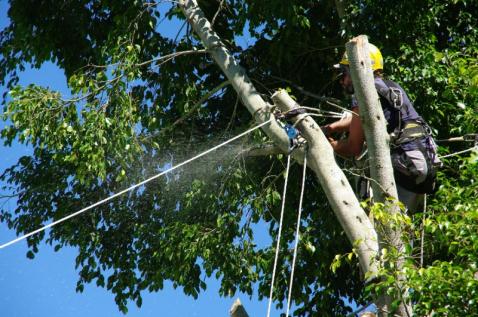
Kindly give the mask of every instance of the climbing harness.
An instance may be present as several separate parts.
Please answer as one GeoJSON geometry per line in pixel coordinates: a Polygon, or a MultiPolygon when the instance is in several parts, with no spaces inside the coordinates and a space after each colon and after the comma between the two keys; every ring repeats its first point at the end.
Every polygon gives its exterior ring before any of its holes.
{"type": "Polygon", "coordinates": [[[276,109],[273,113],[277,123],[283,128],[286,133],[288,137],[289,142],[288,149],[288,154],[292,153],[296,149],[301,146],[305,144],[305,140],[300,134],[299,130],[295,127],[297,122],[294,124],[289,123],[292,118],[301,115],[308,115],[305,109],[301,108],[295,108],[284,113],[276,109]]]}
{"type": "Polygon", "coordinates": [[[431,135],[430,129],[426,123],[416,120],[417,121],[412,121],[405,123],[403,128],[398,134],[394,134],[393,142],[395,146],[406,143],[414,141],[431,135]]]}
{"type": "Polygon", "coordinates": [[[375,79],[375,87],[380,97],[383,113],[388,123],[387,130],[390,134],[391,156],[395,179],[398,184],[410,191],[417,193],[434,193],[436,186],[436,167],[442,165],[436,154],[436,145],[431,135],[431,129],[423,119],[417,113],[407,95],[399,85],[389,80],[375,79]]]}

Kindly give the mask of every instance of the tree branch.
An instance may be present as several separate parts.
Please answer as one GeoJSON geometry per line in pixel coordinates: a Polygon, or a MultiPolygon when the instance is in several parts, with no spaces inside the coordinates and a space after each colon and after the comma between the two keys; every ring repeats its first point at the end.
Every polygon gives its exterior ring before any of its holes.
{"type": "MultiPolygon", "coordinates": [[[[308,142],[308,159],[311,168],[316,174],[340,223],[348,237],[351,244],[356,245],[362,271],[373,277],[377,273],[374,259],[378,253],[377,235],[365,212],[361,207],[351,187],[341,169],[337,166],[331,146],[319,127],[309,116],[299,122],[298,127],[308,142]]],[[[180,0],[180,6],[193,29],[199,36],[208,51],[229,80],[246,107],[258,122],[263,122],[271,118],[271,106],[265,102],[252,84],[246,73],[223,44],[217,34],[213,32],[210,24],[197,4],[196,0],[180,0]]],[[[266,133],[283,152],[288,150],[288,139],[282,128],[273,120],[270,125],[266,125],[263,129],[266,133]]],[[[284,111],[288,111],[299,106],[284,91],[280,91],[274,95],[273,101],[284,111]]]]}

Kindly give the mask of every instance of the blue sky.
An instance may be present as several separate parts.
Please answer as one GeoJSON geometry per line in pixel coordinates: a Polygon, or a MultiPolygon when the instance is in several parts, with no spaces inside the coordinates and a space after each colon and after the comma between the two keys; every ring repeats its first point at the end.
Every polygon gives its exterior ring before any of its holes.
{"type": "MultiPolygon", "coordinates": [[[[32,261],[26,257],[27,248],[25,240],[1,250],[0,250],[0,316],[7,317],[47,316],[51,317],[60,316],[78,317],[91,316],[122,316],[114,302],[113,295],[102,288],[98,288],[94,285],[87,285],[83,293],[75,293],[77,273],[74,267],[76,250],[72,248],[64,248],[55,253],[50,246],[42,244],[39,252],[32,261]]],[[[240,294],[233,298],[222,298],[218,296],[218,281],[208,280],[208,290],[200,295],[198,300],[185,296],[179,288],[175,290],[167,283],[164,290],[158,293],[143,293],[143,307],[138,309],[134,303],[129,304],[129,313],[125,316],[155,316],[168,317],[199,316],[228,316],[228,311],[235,298],[240,297],[251,316],[266,316],[267,300],[259,301],[240,294]]],[[[21,76],[21,85],[32,83],[50,87],[68,94],[64,75],[54,64],[46,63],[38,70],[27,69],[21,76]]],[[[31,154],[31,149],[15,143],[12,147],[5,147],[0,143],[0,173],[17,161],[20,156],[31,154]]],[[[0,245],[16,237],[15,233],[7,229],[4,224],[0,224],[0,245]]],[[[8,22],[7,14],[8,6],[7,0],[0,0],[0,27],[3,28],[8,22]]],[[[163,31],[176,35],[179,25],[171,24],[163,31]]],[[[14,209],[16,201],[10,200],[3,206],[10,210],[14,209]]],[[[273,311],[273,315],[278,315],[278,311],[273,311]]],[[[0,129],[5,125],[0,122],[0,129]]]]}

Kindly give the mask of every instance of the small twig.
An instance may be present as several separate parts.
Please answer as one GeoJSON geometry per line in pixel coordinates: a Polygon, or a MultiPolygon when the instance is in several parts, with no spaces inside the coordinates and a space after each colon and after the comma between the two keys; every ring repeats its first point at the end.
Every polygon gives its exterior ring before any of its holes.
{"type": "Polygon", "coordinates": [[[119,80],[125,75],[123,74],[120,75],[112,79],[105,81],[104,85],[101,86],[87,94],[80,97],[69,99],[60,99],[60,101],[66,104],[77,102],[85,99],[97,93],[102,90],[108,85],[118,81],[119,80]]]}
{"type": "Polygon", "coordinates": [[[150,139],[150,138],[159,136],[160,135],[171,130],[173,128],[182,122],[187,119],[207,100],[216,93],[222,89],[226,86],[230,84],[230,82],[229,81],[225,81],[223,82],[201,97],[201,99],[192,106],[190,112],[189,110],[186,114],[179,118],[169,126],[163,129],[157,133],[146,136],[141,139],[145,140],[150,139]]]}
{"type": "Polygon", "coordinates": [[[387,193],[387,191],[383,188],[379,182],[371,178],[364,175],[360,175],[355,173],[350,170],[346,169],[347,172],[354,176],[361,177],[373,182],[377,185],[378,185],[380,189],[381,189],[383,193],[387,193]]]}
{"type": "Polygon", "coordinates": [[[152,2],[146,2],[142,5],[144,6],[148,9],[152,7],[156,6],[163,3],[174,3],[174,4],[178,3],[177,1],[167,0],[160,0],[162,1],[152,2]]]}
{"type": "Polygon", "coordinates": [[[180,28],[177,33],[174,40],[174,43],[177,43],[177,40],[181,32],[185,26],[187,22],[185,21],[180,28]]]}
{"type": "Polygon", "coordinates": [[[220,0],[220,2],[218,6],[218,8],[216,12],[211,21],[211,27],[213,27],[216,19],[220,11],[222,10],[223,6],[224,0],[220,0]]]}
{"type": "Polygon", "coordinates": [[[339,100],[335,98],[322,96],[315,94],[304,89],[303,87],[296,84],[292,81],[278,76],[272,75],[270,77],[278,80],[282,82],[284,82],[293,86],[305,95],[312,97],[323,102],[328,101],[339,102],[339,100]]]}
{"type": "Polygon", "coordinates": [[[170,60],[170,59],[185,55],[198,54],[203,53],[207,53],[207,49],[203,49],[197,50],[199,49],[195,49],[191,50],[178,52],[173,53],[159,57],[140,63],[135,64],[134,66],[141,67],[151,63],[166,60],[170,60]]]}
{"type": "Polygon", "coordinates": [[[236,100],[233,111],[231,117],[231,118],[228,124],[225,129],[225,133],[229,130],[233,122],[234,118],[236,114],[237,107],[239,102],[239,96],[236,96],[236,100]]]}
{"type": "Polygon", "coordinates": [[[0,199],[5,199],[5,198],[9,199],[15,197],[16,197],[20,194],[16,193],[18,194],[4,195],[0,195],[0,199]]]}

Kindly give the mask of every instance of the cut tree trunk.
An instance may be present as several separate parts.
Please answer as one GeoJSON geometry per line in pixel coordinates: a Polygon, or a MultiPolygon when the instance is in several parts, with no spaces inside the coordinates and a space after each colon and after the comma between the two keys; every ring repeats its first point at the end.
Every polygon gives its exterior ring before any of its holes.
{"type": "MultiPolygon", "coordinates": [[[[346,44],[347,54],[350,65],[350,71],[353,83],[355,95],[359,105],[359,112],[367,143],[370,166],[371,183],[374,201],[384,203],[386,209],[390,215],[402,212],[398,204],[398,195],[390,155],[389,137],[386,127],[386,123],[378,94],[375,87],[374,80],[369,53],[367,37],[362,35],[351,40],[346,44]]],[[[394,226],[392,230],[388,225],[382,226],[376,222],[377,231],[381,250],[391,248],[398,250],[400,254],[404,254],[404,245],[401,238],[402,232],[399,226],[394,226]]],[[[377,303],[379,314],[386,316],[390,310],[390,306],[393,299],[389,296],[383,295],[377,303]]],[[[410,316],[411,309],[402,301],[396,314],[400,316],[410,316]]],[[[404,262],[403,257],[398,257],[395,264],[398,271],[402,269],[404,262]]],[[[398,285],[403,281],[403,277],[399,276],[398,285]]],[[[401,294],[401,298],[406,298],[406,294],[401,294]]],[[[398,289],[402,289],[399,285],[398,289]]]]}

